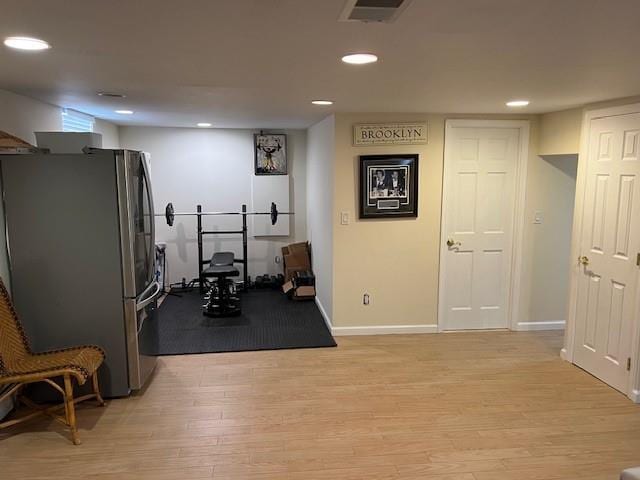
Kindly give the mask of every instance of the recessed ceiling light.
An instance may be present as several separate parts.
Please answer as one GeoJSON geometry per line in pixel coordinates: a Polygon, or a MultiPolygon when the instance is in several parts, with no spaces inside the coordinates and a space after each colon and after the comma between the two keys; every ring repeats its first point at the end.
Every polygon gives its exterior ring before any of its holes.
{"type": "Polygon", "coordinates": [[[514,100],[506,102],[506,106],[511,107],[523,107],[528,106],[530,102],[527,100],[514,100]]]}
{"type": "Polygon", "coordinates": [[[127,95],[117,93],[109,92],[98,92],[97,95],[102,97],[117,98],[125,98],[126,96],[127,95]]]}
{"type": "Polygon", "coordinates": [[[125,115],[130,115],[134,113],[132,110],[116,110],[115,113],[125,115]]]}
{"type": "Polygon", "coordinates": [[[311,103],[315,105],[326,106],[331,105],[335,102],[328,100],[313,100],[311,103]]]}
{"type": "Polygon", "coordinates": [[[211,123],[205,122],[200,122],[202,123],[197,123],[197,126],[203,128],[211,127],[212,125],[211,123]]]}
{"type": "Polygon", "coordinates": [[[45,50],[51,48],[49,44],[45,41],[40,39],[28,37],[22,37],[16,36],[14,37],[7,37],[4,41],[4,45],[11,48],[16,49],[30,51],[36,51],[45,50]]]}
{"type": "Polygon", "coordinates": [[[342,61],[346,63],[359,65],[377,62],[378,58],[376,55],[367,53],[358,53],[356,54],[352,54],[346,55],[342,57],[342,61]]]}

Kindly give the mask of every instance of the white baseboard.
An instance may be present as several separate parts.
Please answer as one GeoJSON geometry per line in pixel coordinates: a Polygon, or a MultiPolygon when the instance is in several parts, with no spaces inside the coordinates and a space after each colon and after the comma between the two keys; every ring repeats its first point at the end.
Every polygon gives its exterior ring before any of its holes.
{"type": "Polygon", "coordinates": [[[566,321],[562,320],[557,321],[552,321],[530,322],[518,322],[517,327],[517,331],[529,331],[552,330],[561,330],[565,328],[566,321]]]}
{"type": "Polygon", "coordinates": [[[315,302],[330,332],[332,332],[333,328],[331,320],[324,307],[317,296],[315,298],[315,302]]]}
{"type": "Polygon", "coordinates": [[[630,393],[629,397],[634,403],[639,404],[640,404],[640,390],[632,390],[631,395],[630,393]]]}
{"type": "MultiPolygon", "coordinates": [[[[365,335],[406,334],[438,333],[438,324],[407,325],[392,325],[370,326],[353,326],[341,327],[333,326],[331,321],[320,301],[316,298],[316,303],[328,327],[334,336],[365,335]]],[[[544,321],[542,322],[522,322],[518,323],[517,331],[561,330],[565,328],[565,321],[544,321]]]]}
{"type": "Polygon", "coordinates": [[[423,325],[394,325],[372,326],[332,327],[332,334],[335,336],[364,335],[404,334],[438,333],[438,328],[436,324],[425,324],[423,325]]]}
{"type": "Polygon", "coordinates": [[[562,348],[560,352],[560,358],[565,361],[571,362],[571,361],[568,357],[568,353],[566,349],[567,348],[562,348]]]}

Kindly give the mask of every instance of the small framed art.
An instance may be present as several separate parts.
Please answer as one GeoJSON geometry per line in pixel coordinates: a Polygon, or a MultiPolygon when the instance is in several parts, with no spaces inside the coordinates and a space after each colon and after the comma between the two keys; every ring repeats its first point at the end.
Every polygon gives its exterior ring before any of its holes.
{"type": "Polygon", "coordinates": [[[418,211],[418,154],[393,154],[391,155],[366,155],[360,156],[360,218],[401,217],[417,217],[418,211]]]}
{"type": "Polygon", "coordinates": [[[254,134],[255,160],[255,175],[287,175],[286,135],[282,134],[254,134]]]}

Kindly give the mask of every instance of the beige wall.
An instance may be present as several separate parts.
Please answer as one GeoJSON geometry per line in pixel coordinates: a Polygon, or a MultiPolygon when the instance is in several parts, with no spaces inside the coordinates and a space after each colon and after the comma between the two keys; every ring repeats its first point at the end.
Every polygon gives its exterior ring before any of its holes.
{"type": "Polygon", "coordinates": [[[331,115],[320,122],[309,128],[307,138],[307,232],[312,252],[312,266],[316,279],[317,299],[327,318],[332,321],[333,311],[334,249],[333,222],[334,216],[333,211],[335,182],[334,171],[335,147],[335,117],[331,115]]]}
{"type": "Polygon", "coordinates": [[[436,324],[438,281],[438,261],[444,127],[444,116],[417,114],[337,114],[336,119],[335,201],[333,218],[334,232],[334,298],[333,323],[335,327],[355,326],[406,325],[436,324]],[[358,156],[369,154],[388,154],[393,153],[419,153],[419,216],[415,219],[388,219],[358,220],[358,156]],[[408,122],[429,121],[429,141],[428,145],[352,147],[352,127],[354,123],[374,122],[408,122]],[[352,221],[349,225],[340,225],[340,212],[348,212],[352,221]],[[366,307],[362,301],[364,292],[370,294],[370,304],[366,307]]]}
{"type": "Polygon", "coordinates": [[[588,110],[631,104],[640,102],[640,96],[636,96],[589,104],[583,107],[555,112],[547,113],[540,116],[540,125],[541,129],[538,153],[543,156],[552,155],[575,155],[579,153],[581,137],[582,124],[584,112],[588,110]]]}
{"type": "Polygon", "coordinates": [[[580,147],[580,140],[583,110],[581,107],[573,109],[545,114],[541,115],[540,122],[541,128],[538,154],[542,155],[560,155],[577,154],[580,147]]]}
{"type": "MultiPolygon", "coordinates": [[[[333,323],[335,327],[437,325],[440,231],[445,119],[449,116],[438,114],[384,114],[337,114],[335,125],[335,192],[333,213],[334,247],[333,323]],[[419,214],[417,219],[358,220],[358,155],[385,153],[416,153],[420,155],[419,174],[419,214]],[[355,123],[409,122],[426,120],[429,124],[429,141],[428,145],[357,147],[352,146],[352,128],[355,123]],[[340,225],[340,212],[348,212],[351,218],[350,225],[340,225]],[[366,307],[362,301],[363,293],[370,294],[370,304],[366,307]]],[[[562,288],[548,289],[549,281],[544,272],[564,272],[553,277],[561,284],[567,264],[570,233],[559,232],[559,225],[570,232],[570,207],[558,213],[555,203],[560,200],[572,206],[573,187],[563,170],[537,155],[540,138],[540,120],[538,116],[457,115],[452,118],[523,119],[531,121],[527,181],[527,197],[526,201],[520,310],[516,320],[523,323],[555,321],[564,319],[566,293],[562,288]],[[533,220],[536,211],[542,211],[543,223],[537,226],[533,220]],[[555,251],[558,242],[562,247],[555,251]]]]}

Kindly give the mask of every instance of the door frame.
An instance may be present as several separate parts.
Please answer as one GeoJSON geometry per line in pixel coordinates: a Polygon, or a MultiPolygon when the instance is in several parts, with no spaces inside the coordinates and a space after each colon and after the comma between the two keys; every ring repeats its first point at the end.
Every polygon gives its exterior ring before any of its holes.
{"type": "MultiPolygon", "coordinates": [[[[573,227],[572,231],[570,277],[570,284],[564,345],[560,354],[561,358],[569,362],[574,363],[578,287],[580,269],[577,261],[573,262],[581,253],[581,237],[583,222],[587,175],[587,161],[579,161],[588,158],[590,140],[589,136],[591,122],[596,119],[635,113],[640,113],[640,103],[631,104],[584,111],[582,120],[580,146],[578,165],[573,227]]],[[[640,403],[640,282],[638,282],[636,297],[636,318],[633,324],[631,354],[632,362],[628,388],[626,393],[628,397],[636,403],[640,403]]]]}
{"type": "Polygon", "coordinates": [[[438,304],[438,332],[445,331],[444,272],[444,248],[447,238],[447,232],[444,228],[449,206],[450,193],[447,187],[449,179],[447,166],[451,160],[451,149],[447,147],[447,143],[451,136],[451,129],[460,127],[477,128],[517,128],[519,132],[519,145],[515,171],[515,201],[513,223],[513,233],[511,263],[511,270],[508,297],[508,329],[518,331],[521,296],[521,280],[525,218],[526,190],[530,135],[530,120],[456,119],[446,119],[445,124],[444,149],[442,203],[440,225],[439,265],[438,304]]]}

